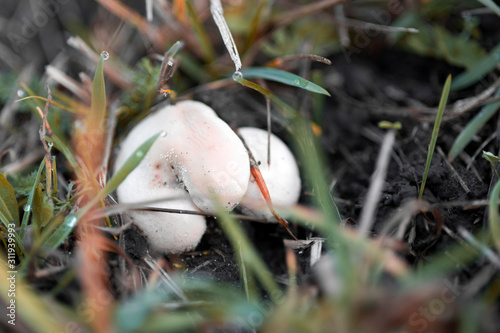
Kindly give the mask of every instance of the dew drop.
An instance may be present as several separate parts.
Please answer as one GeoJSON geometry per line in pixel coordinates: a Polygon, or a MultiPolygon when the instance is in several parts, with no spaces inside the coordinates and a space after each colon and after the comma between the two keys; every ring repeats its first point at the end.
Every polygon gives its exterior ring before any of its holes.
{"type": "Polygon", "coordinates": [[[239,71],[235,71],[232,76],[233,80],[235,80],[235,81],[239,78],[243,78],[243,74],[239,71]]]}
{"type": "Polygon", "coordinates": [[[167,132],[165,131],[161,131],[160,136],[162,137],[166,137],[167,136],[167,132]]]}
{"type": "Polygon", "coordinates": [[[145,154],[141,151],[137,151],[135,155],[140,158],[141,157],[145,156],[143,155],[145,154]]]}
{"type": "Polygon", "coordinates": [[[294,83],[297,85],[301,84],[299,83],[301,82],[297,79],[293,81],[295,82],[294,83]]]}
{"type": "Polygon", "coordinates": [[[24,205],[23,209],[25,212],[29,212],[31,210],[31,206],[29,204],[25,204],[27,205],[24,205]]]}
{"type": "Polygon", "coordinates": [[[67,226],[71,228],[72,228],[76,225],[78,220],[76,216],[74,215],[68,215],[65,220],[67,226]]]}
{"type": "Polygon", "coordinates": [[[47,143],[49,147],[53,147],[53,142],[49,142],[47,143]]]}
{"type": "Polygon", "coordinates": [[[109,58],[109,53],[106,51],[102,51],[101,55],[103,58],[103,60],[108,60],[109,58]]]}
{"type": "Polygon", "coordinates": [[[17,92],[18,97],[22,97],[20,98],[24,97],[25,93],[26,92],[22,89],[18,89],[17,92]]]}

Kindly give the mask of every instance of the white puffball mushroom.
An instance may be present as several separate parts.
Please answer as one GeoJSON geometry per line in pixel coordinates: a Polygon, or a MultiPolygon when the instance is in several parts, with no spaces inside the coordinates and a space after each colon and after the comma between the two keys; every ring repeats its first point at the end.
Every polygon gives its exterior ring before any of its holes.
{"type": "Polygon", "coordinates": [[[157,112],[163,115],[164,121],[162,128],[168,135],[160,137],[150,150],[150,154],[162,156],[165,164],[171,166],[179,181],[183,183],[197,207],[206,212],[216,212],[216,204],[214,200],[218,199],[226,210],[230,211],[238,204],[246,193],[250,174],[250,166],[248,154],[242,142],[230,127],[209,107],[202,103],[194,101],[185,101],[166,107],[157,112]]]}
{"type": "MultiPolygon", "coordinates": [[[[268,166],[267,159],[268,135],[267,131],[257,128],[248,127],[238,128],[238,133],[244,140],[248,148],[252,153],[258,165],[260,171],[268,189],[274,208],[284,207],[293,205],[297,203],[300,195],[301,185],[301,181],[298,167],[295,159],[292,153],[285,143],[272,133],[270,140],[271,150],[270,167],[268,166]]],[[[255,179],[251,176],[246,194],[240,205],[249,210],[255,215],[271,222],[275,220],[272,214],[269,210],[255,179]]]]}
{"type": "MultiPolygon", "coordinates": [[[[133,128],[121,145],[115,164],[115,171],[119,169],[130,155],[145,141],[155,133],[162,132],[145,157],[120,185],[117,189],[118,200],[122,203],[129,203],[162,199],[168,200],[151,204],[150,207],[189,210],[215,211],[214,199],[219,199],[227,210],[233,209],[241,200],[247,189],[250,172],[248,153],[238,137],[226,123],[219,118],[211,108],[199,102],[191,101],[185,101],[167,106],[150,115],[133,128]]],[[[140,211],[127,214],[148,240],[152,250],[165,253],[178,253],[194,249],[205,232],[206,226],[204,216],[140,211]]]]}

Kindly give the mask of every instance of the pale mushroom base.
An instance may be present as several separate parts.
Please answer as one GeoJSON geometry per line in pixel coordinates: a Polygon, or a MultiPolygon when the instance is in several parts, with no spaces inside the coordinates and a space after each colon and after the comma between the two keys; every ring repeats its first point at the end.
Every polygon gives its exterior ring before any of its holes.
{"type": "MultiPolygon", "coordinates": [[[[141,234],[148,242],[150,251],[154,253],[168,254],[171,253],[180,253],[193,250],[199,243],[206,230],[206,222],[204,217],[189,214],[179,214],[155,212],[143,211],[131,212],[124,215],[125,222],[130,222],[137,226],[141,234]]],[[[155,208],[169,208],[174,206],[178,209],[193,210],[192,204],[187,204],[180,202],[171,202],[169,205],[155,204],[155,208]]]]}

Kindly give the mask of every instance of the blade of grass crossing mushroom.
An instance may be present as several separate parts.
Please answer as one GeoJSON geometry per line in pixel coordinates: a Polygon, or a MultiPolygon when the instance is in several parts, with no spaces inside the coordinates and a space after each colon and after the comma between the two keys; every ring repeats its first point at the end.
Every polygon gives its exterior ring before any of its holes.
{"type": "Polygon", "coordinates": [[[490,224],[491,236],[493,240],[498,251],[500,251],[500,222],[499,213],[498,202],[500,195],[500,179],[495,185],[491,193],[489,205],[489,220],[490,224]]]}
{"type": "Polygon", "coordinates": [[[259,169],[258,164],[255,159],[252,152],[247,145],[243,137],[238,134],[239,137],[246,149],[248,153],[250,160],[250,167],[251,175],[254,179],[257,184],[262,195],[267,205],[269,210],[275,219],[285,228],[288,233],[293,239],[297,240],[296,236],[292,232],[289,228],[289,223],[276,212],[272,203],[271,197],[268,189],[264,179],[259,169]]]}
{"type": "Polygon", "coordinates": [[[422,183],[420,187],[419,196],[419,200],[422,199],[423,194],[430,166],[435,148],[437,140],[442,119],[448,98],[451,84],[451,75],[449,75],[445,83],[441,97],[436,118],[433,129],[431,140],[429,145],[428,152],[422,183]]]}
{"type": "Polygon", "coordinates": [[[252,67],[241,70],[241,73],[245,79],[249,79],[260,78],[278,82],[310,91],[316,93],[323,94],[329,96],[331,95],[323,88],[310,81],[303,78],[295,74],[282,70],[274,68],[266,67],[252,67]]]}
{"type": "MultiPolygon", "coordinates": [[[[494,102],[496,103],[489,104],[483,107],[465,127],[456,138],[448,155],[448,159],[451,161],[455,159],[465,148],[470,142],[473,136],[477,134],[479,131],[498,110],[500,107],[500,102],[494,102]]],[[[499,88],[494,96],[500,96],[500,90],[499,88]]]]}
{"type": "Polygon", "coordinates": [[[220,32],[225,45],[233,62],[235,66],[235,71],[239,71],[241,69],[242,65],[237,48],[231,33],[223,15],[223,10],[222,5],[220,0],[210,0],[210,10],[213,18],[220,32]]]}
{"type": "Polygon", "coordinates": [[[102,188],[93,200],[75,214],[68,215],[64,220],[63,224],[46,240],[46,245],[52,248],[57,248],[68,236],[72,231],[81,217],[100,201],[119,186],[122,181],[136,168],[145,156],[155,141],[161,133],[158,133],[146,141],[130,156],[119,170],[113,175],[104,188],[102,188]]]}

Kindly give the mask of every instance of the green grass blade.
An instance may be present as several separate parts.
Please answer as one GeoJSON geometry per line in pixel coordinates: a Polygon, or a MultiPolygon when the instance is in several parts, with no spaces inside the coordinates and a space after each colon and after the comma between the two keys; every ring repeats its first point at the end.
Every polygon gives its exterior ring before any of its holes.
{"type": "Polygon", "coordinates": [[[240,70],[242,74],[245,79],[251,79],[260,78],[282,83],[288,85],[297,87],[313,92],[330,96],[330,94],[323,88],[317,85],[312,82],[292,73],[278,69],[274,68],[264,67],[251,67],[240,70]]]}
{"type": "Polygon", "coordinates": [[[44,243],[44,247],[47,247],[51,249],[54,249],[64,242],[64,241],[70,234],[72,232],[78,221],[78,219],[75,215],[71,214],[66,217],[61,225],[48,237],[44,243]]]}
{"type": "Polygon", "coordinates": [[[223,208],[219,207],[217,214],[222,228],[229,239],[235,252],[240,252],[241,250],[242,259],[248,269],[251,270],[262,284],[271,299],[276,302],[282,293],[275,281],[272,274],[268,269],[263,261],[260,257],[255,249],[244,233],[238,222],[229,215],[223,208]]]}
{"type": "Polygon", "coordinates": [[[19,219],[18,204],[13,187],[0,172],[0,219],[3,224],[7,227],[11,223],[15,223],[16,227],[19,226],[19,219]]]}
{"type": "Polygon", "coordinates": [[[490,0],[476,0],[481,3],[485,6],[487,7],[494,12],[499,16],[500,16],[500,7],[492,1],[490,0]]]}
{"type": "Polygon", "coordinates": [[[135,151],[125,162],[121,168],[114,174],[105,186],[99,193],[97,196],[98,200],[101,200],[107,195],[116,189],[125,179],[140,163],[146,155],[149,150],[161,133],[157,133],[147,140],[138,148],[135,151]]]}
{"type": "Polygon", "coordinates": [[[102,131],[105,120],[106,110],[106,95],[103,68],[104,56],[101,54],[95,73],[92,86],[92,90],[91,105],[89,116],[89,125],[92,130],[98,129],[102,131]]]}
{"type": "MultiPolygon", "coordinates": [[[[451,161],[455,159],[465,148],[470,142],[473,136],[477,134],[481,128],[485,125],[498,110],[500,106],[500,102],[496,102],[487,105],[483,107],[465,127],[462,131],[458,136],[452,146],[448,155],[448,159],[451,161]]],[[[500,89],[496,91],[496,96],[500,96],[500,89]]]]}
{"type": "Polygon", "coordinates": [[[450,90],[451,82],[451,75],[449,75],[444,86],[440,101],[436,118],[428,151],[427,159],[423,177],[422,182],[419,193],[419,200],[421,200],[423,195],[428,174],[431,163],[437,140],[442,119],[447,102],[450,90]]]}
{"type": "Polygon", "coordinates": [[[453,83],[450,89],[454,91],[466,88],[475,83],[481,79],[489,73],[494,70],[497,65],[500,61],[500,44],[498,44],[489,54],[484,56],[478,63],[469,70],[462,73],[455,78],[453,83]]]}
{"type": "Polygon", "coordinates": [[[37,188],[39,183],[40,183],[42,172],[44,170],[45,164],[46,159],[43,159],[38,170],[35,181],[29,194],[27,202],[24,206],[24,212],[23,217],[21,223],[20,230],[19,234],[20,238],[24,240],[26,230],[29,218],[32,211],[33,204],[33,200],[35,195],[36,188],[37,188]]]}
{"type": "Polygon", "coordinates": [[[489,204],[489,220],[490,224],[491,236],[496,246],[497,250],[500,250],[500,222],[499,215],[498,202],[500,195],[500,181],[497,181],[491,193],[489,204]]]}

